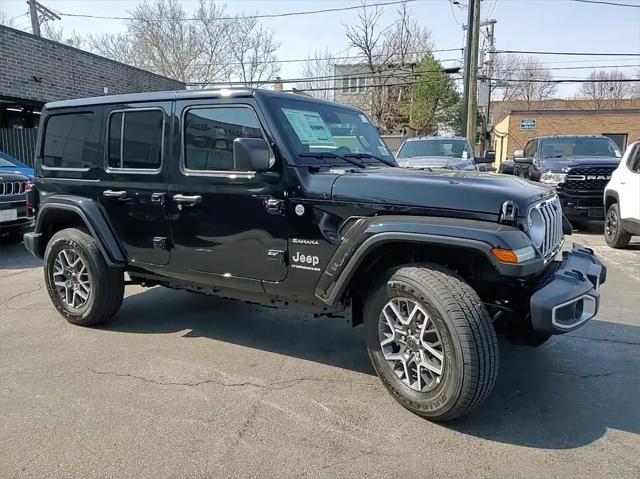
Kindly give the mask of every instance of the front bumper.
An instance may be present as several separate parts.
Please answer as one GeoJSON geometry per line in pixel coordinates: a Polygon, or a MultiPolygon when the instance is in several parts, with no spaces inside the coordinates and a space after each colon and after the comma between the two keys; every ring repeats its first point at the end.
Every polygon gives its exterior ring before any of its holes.
{"type": "Polygon", "coordinates": [[[8,233],[12,233],[19,232],[31,229],[34,227],[35,222],[33,217],[23,217],[16,220],[8,222],[0,222],[0,234],[8,233]]]}
{"type": "Polygon", "coordinates": [[[558,191],[558,194],[564,215],[569,218],[576,219],[604,219],[604,209],[603,196],[602,192],[583,194],[572,194],[558,191]]]}
{"type": "Polygon", "coordinates": [[[561,334],[577,328],[596,315],[599,307],[599,288],[606,280],[606,268],[596,257],[592,250],[574,243],[572,250],[563,252],[563,260],[549,281],[532,295],[530,301],[530,311],[533,330],[540,333],[553,334],[561,334]]]}

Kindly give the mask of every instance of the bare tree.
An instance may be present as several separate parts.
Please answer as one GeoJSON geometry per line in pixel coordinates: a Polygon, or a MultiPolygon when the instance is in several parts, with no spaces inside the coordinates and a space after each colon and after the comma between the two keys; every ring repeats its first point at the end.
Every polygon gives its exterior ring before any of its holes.
{"type": "Polygon", "coordinates": [[[601,70],[592,72],[587,79],[581,86],[577,94],[578,98],[590,100],[592,102],[595,109],[614,108],[619,101],[632,98],[637,94],[635,82],[629,82],[627,76],[618,70],[608,71],[601,70]]]}
{"type": "Polygon", "coordinates": [[[334,69],[337,61],[327,47],[324,51],[316,50],[312,53],[309,53],[308,57],[301,67],[299,73],[305,80],[297,83],[297,88],[316,98],[327,100],[331,100],[333,96],[332,88],[334,84],[334,69]]]}
{"type": "Polygon", "coordinates": [[[557,93],[557,87],[550,72],[542,62],[536,58],[531,56],[505,55],[507,56],[498,55],[494,67],[494,77],[502,90],[502,99],[506,101],[521,100],[530,109],[533,102],[551,99],[557,93]]]}
{"type": "Polygon", "coordinates": [[[350,47],[356,50],[360,62],[367,71],[372,120],[387,130],[407,120],[403,116],[406,111],[402,104],[407,96],[408,88],[414,78],[413,68],[420,58],[431,51],[430,32],[418,24],[412,17],[412,14],[404,2],[397,12],[397,18],[392,24],[385,26],[380,25],[383,9],[378,6],[368,7],[364,2],[358,13],[356,23],[345,26],[345,31],[350,47]]]}
{"type": "Polygon", "coordinates": [[[8,27],[15,28],[16,24],[14,18],[10,18],[8,14],[0,9],[0,25],[3,25],[8,27]]]}
{"type": "Polygon", "coordinates": [[[51,22],[44,22],[41,26],[41,30],[42,36],[51,40],[77,48],[83,48],[87,42],[81,35],[74,30],[70,35],[66,35],[63,27],[59,25],[57,26],[51,22]]]}
{"type": "Polygon", "coordinates": [[[119,62],[135,66],[143,66],[142,61],[135,48],[135,44],[131,40],[127,34],[119,34],[110,34],[88,35],[87,40],[90,50],[97,54],[119,62]]]}
{"type": "Polygon", "coordinates": [[[240,15],[230,19],[223,5],[218,5],[211,0],[200,0],[195,12],[187,13],[178,0],[144,0],[130,12],[132,20],[128,21],[126,34],[104,34],[89,37],[88,42],[92,51],[101,55],[183,81],[205,85],[216,82],[238,80],[249,85],[255,85],[273,76],[280,69],[274,62],[278,45],[273,32],[261,26],[256,19],[240,15]]]}
{"type": "Polygon", "coordinates": [[[238,16],[230,28],[226,30],[227,48],[231,61],[228,77],[229,81],[238,81],[247,86],[258,86],[267,81],[273,80],[280,70],[280,65],[276,63],[277,57],[276,53],[279,47],[273,31],[260,25],[256,18],[238,16]]]}

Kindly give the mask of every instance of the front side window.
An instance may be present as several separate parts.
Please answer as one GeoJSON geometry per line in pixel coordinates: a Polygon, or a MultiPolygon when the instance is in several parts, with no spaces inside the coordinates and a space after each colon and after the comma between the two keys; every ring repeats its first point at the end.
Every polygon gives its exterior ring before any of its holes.
{"type": "Polygon", "coordinates": [[[148,110],[115,112],[109,116],[108,155],[108,167],[114,169],[158,170],[161,166],[164,119],[164,113],[160,110],[148,110]]]}
{"type": "Polygon", "coordinates": [[[206,171],[241,171],[234,166],[233,141],[237,138],[263,138],[262,131],[255,113],[250,107],[212,107],[210,108],[194,108],[187,111],[184,118],[184,164],[187,170],[206,171]]]}
{"type": "Polygon", "coordinates": [[[620,151],[616,145],[611,139],[604,137],[582,138],[577,137],[573,138],[569,137],[567,138],[556,138],[544,140],[541,149],[541,154],[543,158],[559,158],[577,156],[590,156],[621,157],[620,151]]]}
{"type": "Polygon", "coordinates": [[[42,163],[45,168],[82,169],[96,166],[100,147],[99,125],[97,123],[97,115],[90,112],[53,115],[48,118],[45,126],[42,156],[42,163]]]}
{"type": "Polygon", "coordinates": [[[526,146],[524,150],[524,157],[526,158],[530,158],[534,156],[536,151],[537,143],[535,140],[531,140],[526,146]]]}
{"type": "Polygon", "coordinates": [[[297,154],[331,153],[337,155],[355,154],[364,155],[361,162],[380,165],[379,161],[374,158],[366,158],[366,155],[383,158],[394,163],[393,156],[378,133],[377,128],[370,123],[366,116],[358,111],[334,105],[304,100],[277,98],[272,98],[269,102],[269,106],[276,120],[276,124],[281,131],[291,150],[297,154]]]}

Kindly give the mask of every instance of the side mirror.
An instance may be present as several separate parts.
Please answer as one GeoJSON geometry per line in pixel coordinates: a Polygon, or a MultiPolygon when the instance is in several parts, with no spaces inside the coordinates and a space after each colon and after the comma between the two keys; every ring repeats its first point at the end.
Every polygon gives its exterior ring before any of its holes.
{"type": "Polygon", "coordinates": [[[466,150],[462,152],[462,159],[466,160],[469,159],[469,155],[467,151],[466,150]]]}
{"type": "Polygon", "coordinates": [[[247,171],[264,172],[268,170],[270,166],[270,151],[267,142],[261,138],[236,138],[233,142],[233,155],[234,169],[238,171],[247,171]]]}
{"type": "Polygon", "coordinates": [[[513,154],[514,160],[516,163],[525,164],[530,164],[534,161],[533,160],[532,158],[526,158],[524,154],[523,150],[515,150],[513,154]]]}

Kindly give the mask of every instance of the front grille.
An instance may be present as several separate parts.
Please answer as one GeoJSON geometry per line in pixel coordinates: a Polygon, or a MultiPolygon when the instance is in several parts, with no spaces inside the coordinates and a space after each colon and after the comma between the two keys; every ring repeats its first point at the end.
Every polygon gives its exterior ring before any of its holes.
{"type": "Polygon", "coordinates": [[[562,226],[562,211],[560,202],[557,196],[551,199],[540,202],[531,207],[538,209],[544,221],[545,227],[545,236],[540,251],[546,263],[554,257],[561,247],[564,240],[564,236],[562,226]]]}
{"type": "Polygon", "coordinates": [[[567,173],[565,181],[565,188],[576,190],[603,190],[610,179],[612,173],[616,167],[610,166],[598,166],[594,167],[575,167],[570,169],[567,173]]]}
{"type": "Polygon", "coordinates": [[[6,196],[11,195],[24,194],[26,190],[27,182],[0,182],[0,196],[6,196]]]}

